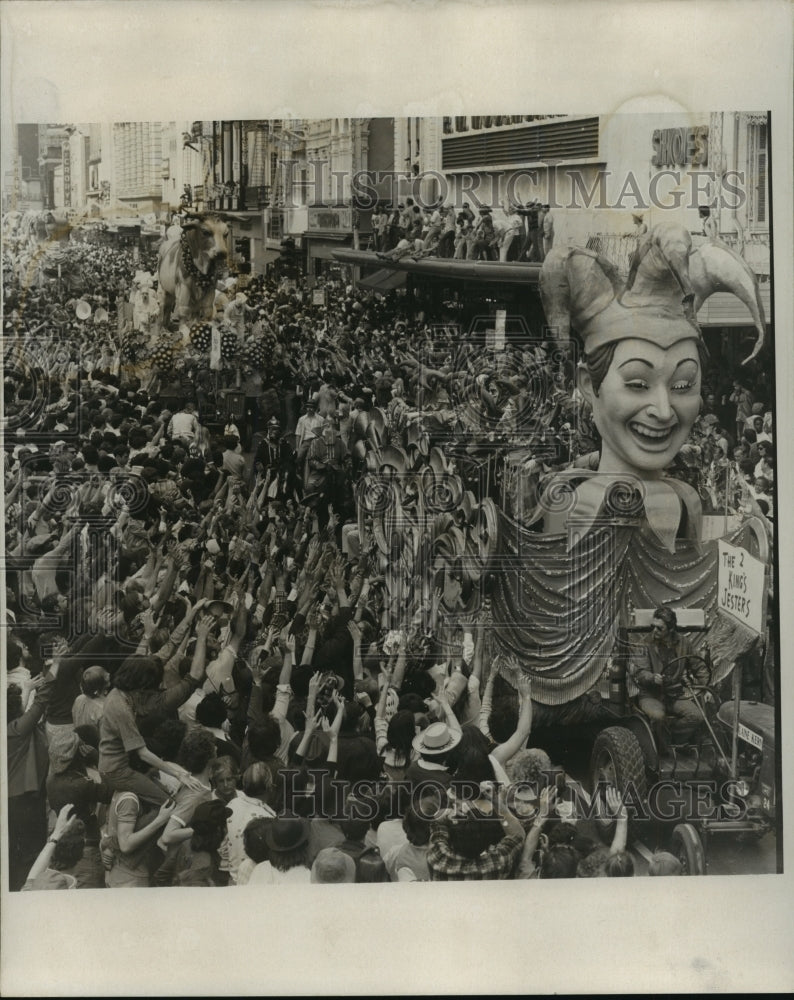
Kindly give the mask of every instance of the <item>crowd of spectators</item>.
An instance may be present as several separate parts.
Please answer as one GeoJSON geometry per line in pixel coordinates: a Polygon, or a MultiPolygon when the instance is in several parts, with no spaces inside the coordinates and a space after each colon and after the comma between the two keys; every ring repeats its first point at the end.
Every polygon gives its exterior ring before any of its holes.
{"type": "MultiPolygon", "coordinates": [[[[27,288],[12,247],[4,259],[6,357],[4,445],[9,856],[11,889],[195,886],[632,875],[624,808],[615,794],[606,803],[616,829],[611,848],[597,845],[577,818],[577,788],[531,740],[532,704],[529,678],[503,675],[489,645],[487,597],[467,616],[451,577],[427,596],[429,620],[397,606],[387,586],[388,567],[360,491],[376,453],[389,449],[419,477],[433,468],[434,449],[442,449],[459,492],[504,501],[514,465],[500,455],[520,445],[523,488],[540,490],[544,476],[597,454],[598,436],[574,387],[571,360],[550,343],[511,345],[497,353],[409,308],[407,301],[328,281],[322,304],[301,286],[258,276],[218,287],[218,315],[241,293],[242,318],[233,349],[214,371],[196,329],[169,362],[149,346],[125,341],[119,314],[133,291],[133,274],[154,263],[128,249],[85,244],[66,248],[78,258],[81,286],[27,288]],[[245,393],[248,427],[220,414],[223,383],[245,393]],[[74,317],[81,300],[108,313],[99,324],[74,317]],[[269,346],[265,364],[252,362],[264,342],[269,346]]],[[[762,371],[746,383],[712,370],[701,419],[677,469],[714,511],[773,513],[772,423],[768,384],[762,371]]],[[[438,208],[427,218],[410,206],[376,224],[382,248],[402,236],[416,253],[445,245],[451,255],[473,257],[493,249],[495,228],[438,208]]],[[[676,874],[676,859],[658,856],[651,874],[676,874]]]]}
{"type": "Polygon", "coordinates": [[[390,211],[378,206],[372,216],[372,247],[381,258],[395,260],[409,256],[416,260],[431,256],[470,260],[525,261],[541,263],[554,245],[554,220],[550,205],[533,199],[524,205],[514,204],[506,199],[496,212],[489,206],[481,206],[476,213],[466,201],[460,209],[440,202],[424,209],[409,197],[390,211]]]}

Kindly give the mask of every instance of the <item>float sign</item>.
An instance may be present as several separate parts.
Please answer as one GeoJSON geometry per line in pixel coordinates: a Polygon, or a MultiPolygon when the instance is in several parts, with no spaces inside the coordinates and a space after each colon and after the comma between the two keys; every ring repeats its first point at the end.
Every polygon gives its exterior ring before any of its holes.
{"type": "Polygon", "coordinates": [[[764,563],[752,556],[744,549],[719,540],[718,607],[735,619],[758,634],[764,631],[764,601],[765,569],[764,563]]]}

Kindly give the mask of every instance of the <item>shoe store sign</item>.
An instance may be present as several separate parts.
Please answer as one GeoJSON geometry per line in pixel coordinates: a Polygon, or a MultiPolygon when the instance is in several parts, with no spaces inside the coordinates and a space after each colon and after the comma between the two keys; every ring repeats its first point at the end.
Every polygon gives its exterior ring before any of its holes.
{"type": "Polygon", "coordinates": [[[708,165],[708,148],[709,126],[703,125],[690,127],[659,129],[654,130],[652,135],[653,155],[651,161],[652,165],[659,168],[686,166],[696,168],[708,165]]]}

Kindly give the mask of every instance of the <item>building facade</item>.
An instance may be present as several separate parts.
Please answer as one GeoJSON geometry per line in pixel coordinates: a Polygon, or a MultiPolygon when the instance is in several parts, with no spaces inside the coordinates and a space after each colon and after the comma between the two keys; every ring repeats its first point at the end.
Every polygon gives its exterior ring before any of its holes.
{"type": "Polygon", "coordinates": [[[634,231],[633,215],[639,213],[648,227],[663,219],[676,219],[694,234],[703,233],[702,209],[708,207],[720,236],[734,246],[755,248],[751,255],[759,273],[768,273],[769,209],[767,169],[768,123],[765,113],[703,113],[697,114],[478,116],[395,119],[395,161],[406,172],[397,189],[400,197],[410,194],[426,206],[437,200],[460,207],[467,200],[475,209],[486,205],[495,210],[506,200],[520,204],[535,199],[552,207],[555,239],[584,246],[594,234],[629,235],[634,231]]]}
{"type": "Polygon", "coordinates": [[[140,216],[153,213],[159,214],[162,201],[162,124],[158,122],[118,122],[113,124],[112,134],[113,148],[113,182],[112,199],[120,215],[140,216]]]}

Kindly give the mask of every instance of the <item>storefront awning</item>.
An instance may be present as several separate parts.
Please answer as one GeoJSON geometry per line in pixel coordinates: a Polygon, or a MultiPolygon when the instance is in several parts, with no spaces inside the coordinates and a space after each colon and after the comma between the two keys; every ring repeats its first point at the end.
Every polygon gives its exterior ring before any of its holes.
{"type": "Polygon", "coordinates": [[[263,264],[268,264],[272,263],[280,258],[281,254],[279,251],[270,249],[265,249],[259,253],[259,261],[263,264]]]}
{"type": "Polygon", "coordinates": [[[407,274],[403,272],[392,271],[387,269],[382,269],[368,276],[361,278],[358,282],[358,286],[381,292],[392,290],[403,286],[407,279],[407,274]]]}
{"type": "MultiPolygon", "coordinates": [[[[307,247],[307,254],[310,259],[333,260],[340,260],[339,254],[344,252],[338,248],[341,241],[351,237],[337,236],[325,236],[319,237],[314,234],[303,233],[303,238],[307,247]]],[[[365,255],[369,258],[366,262],[371,266],[380,262],[371,259],[371,255],[365,255]]]]}
{"type": "Polygon", "coordinates": [[[470,261],[431,257],[417,260],[407,257],[394,261],[381,259],[372,251],[358,251],[351,249],[333,250],[333,258],[340,262],[361,266],[369,266],[378,265],[382,268],[392,271],[445,278],[454,280],[495,282],[528,285],[537,285],[540,265],[528,262],[470,261]]]}

